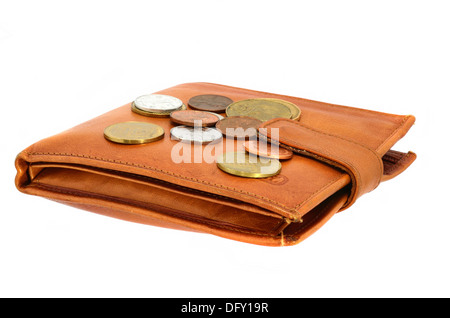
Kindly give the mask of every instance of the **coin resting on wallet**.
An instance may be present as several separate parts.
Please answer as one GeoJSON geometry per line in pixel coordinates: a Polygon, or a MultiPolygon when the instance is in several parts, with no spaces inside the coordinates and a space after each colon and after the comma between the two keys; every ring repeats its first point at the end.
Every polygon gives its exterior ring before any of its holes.
{"type": "Polygon", "coordinates": [[[182,142],[198,144],[205,144],[220,140],[222,138],[222,134],[217,130],[213,128],[205,127],[176,126],[170,130],[171,136],[174,139],[182,142]]]}
{"type": "Polygon", "coordinates": [[[262,121],[256,118],[245,116],[229,116],[217,122],[216,127],[224,135],[227,137],[237,139],[251,139],[257,137],[257,130],[262,121]]]}
{"type": "Polygon", "coordinates": [[[108,140],[116,143],[133,145],[140,144],[148,143],[162,139],[164,135],[164,131],[162,127],[154,124],[142,122],[123,122],[114,124],[107,127],[104,131],[104,137],[108,140]]]}
{"type": "Polygon", "coordinates": [[[227,173],[238,176],[252,178],[264,178],[276,175],[281,171],[281,163],[277,159],[263,158],[244,152],[227,152],[220,155],[217,159],[218,168],[227,173]]]}
{"type": "Polygon", "coordinates": [[[169,117],[172,112],[178,110],[185,110],[186,107],[181,100],[175,97],[167,95],[159,94],[150,94],[137,97],[132,104],[132,111],[140,115],[151,117],[169,117]]]}
{"type": "Polygon", "coordinates": [[[192,108],[198,110],[208,111],[213,112],[225,112],[226,109],[233,101],[229,98],[225,96],[212,94],[205,94],[203,95],[198,95],[193,97],[189,99],[188,104],[192,108]]]}
{"type": "Polygon", "coordinates": [[[292,119],[292,113],[289,107],[277,100],[265,99],[247,99],[232,103],[227,107],[226,112],[227,116],[245,116],[252,117],[258,119],[262,121],[267,121],[276,118],[285,118],[292,119]]]}

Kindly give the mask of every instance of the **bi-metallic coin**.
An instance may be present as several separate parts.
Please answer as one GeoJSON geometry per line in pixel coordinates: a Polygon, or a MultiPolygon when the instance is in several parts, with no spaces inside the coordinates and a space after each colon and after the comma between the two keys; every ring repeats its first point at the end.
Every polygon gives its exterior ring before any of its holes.
{"type": "Polygon", "coordinates": [[[292,114],[291,119],[295,120],[299,120],[300,118],[301,113],[301,109],[296,105],[295,104],[285,100],[280,99],[268,98],[264,98],[264,99],[276,101],[280,103],[281,103],[289,108],[292,114]]]}
{"type": "Polygon", "coordinates": [[[292,115],[290,108],[285,105],[279,101],[261,98],[257,98],[253,99],[248,99],[235,102],[231,104],[227,107],[226,112],[227,116],[247,116],[256,118],[262,121],[267,121],[271,119],[278,118],[286,118],[291,119],[292,115]]]}

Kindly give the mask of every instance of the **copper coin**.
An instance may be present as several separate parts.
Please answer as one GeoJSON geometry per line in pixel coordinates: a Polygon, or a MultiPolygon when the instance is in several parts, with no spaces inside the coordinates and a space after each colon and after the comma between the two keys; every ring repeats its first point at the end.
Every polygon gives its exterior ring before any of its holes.
{"type": "Polygon", "coordinates": [[[200,110],[215,112],[224,112],[228,105],[229,105],[234,101],[229,98],[225,96],[220,95],[208,94],[198,95],[193,97],[189,99],[188,104],[191,108],[195,109],[200,110]]]}
{"type": "Polygon", "coordinates": [[[171,120],[175,123],[187,126],[193,127],[198,125],[203,127],[208,126],[214,126],[218,122],[219,118],[214,114],[206,112],[193,110],[181,110],[177,111],[173,111],[170,115],[171,120]]]}
{"type": "Polygon", "coordinates": [[[293,154],[291,150],[284,148],[278,146],[274,144],[272,144],[266,140],[260,139],[259,141],[255,140],[249,140],[244,143],[244,147],[246,151],[252,154],[257,155],[264,157],[283,160],[292,158],[293,154]]]}
{"type": "Polygon", "coordinates": [[[241,116],[228,116],[216,123],[216,128],[219,130],[227,137],[237,139],[252,139],[256,138],[257,134],[257,130],[260,125],[263,122],[253,117],[241,116]]]}

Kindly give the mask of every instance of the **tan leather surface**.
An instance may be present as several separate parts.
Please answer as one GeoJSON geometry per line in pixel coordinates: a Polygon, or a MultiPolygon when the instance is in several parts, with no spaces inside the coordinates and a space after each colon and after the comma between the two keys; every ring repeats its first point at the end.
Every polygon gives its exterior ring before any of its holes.
{"type": "MultiPolygon", "coordinates": [[[[185,230],[199,231],[250,243],[275,246],[296,244],[311,234],[343,207],[348,198],[355,200],[362,194],[374,189],[380,181],[388,180],[405,170],[415,159],[415,154],[390,156],[387,164],[381,159],[399,139],[405,135],[414,122],[414,117],[388,114],[291,97],[208,83],[187,83],[153,93],[168,94],[179,98],[186,104],[190,97],[201,94],[218,94],[227,96],[235,101],[248,98],[264,97],[281,98],[294,103],[302,109],[301,121],[290,128],[291,122],[283,127],[283,135],[295,141],[289,145],[300,148],[306,144],[297,137],[305,133],[305,126],[315,131],[307,134],[309,150],[329,154],[334,161],[340,156],[342,166],[353,166],[348,171],[308,156],[297,154],[290,160],[282,162],[282,170],[279,175],[265,179],[252,179],[233,176],[218,169],[215,162],[173,163],[171,152],[178,142],[170,139],[170,129],[175,125],[167,118],[156,118],[141,116],[131,111],[131,102],[96,118],[32,145],[19,154],[16,161],[16,186],[21,192],[41,196],[98,213],[133,221],[185,230]],[[130,120],[156,123],[164,128],[165,136],[162,140],[142,145],[121,145],[107,141],[103,136],[103,129],[112,124],[130,120]],[[388,178],[382,171],[388,167],[388,178]],[[330,148],[337,139],[341,143],[330,148]]],[[[233,141],[231,145],[228,141],[213,145],[191,147],[193,158],[202,152],[217,154],[230,149],[242,149],[242,141],[233,141]]]]}

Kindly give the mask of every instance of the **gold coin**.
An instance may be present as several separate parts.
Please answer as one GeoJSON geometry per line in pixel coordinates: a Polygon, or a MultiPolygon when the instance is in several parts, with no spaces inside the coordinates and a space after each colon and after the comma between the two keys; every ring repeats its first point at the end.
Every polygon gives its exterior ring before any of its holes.
{"type": "Polygon", "coordinates": [[[108,140],[116,143],[133,145],[147,143],[159,140],[163,138],[164,134],[163,128],[157,125],[149,123],[141,122],[123,122],[111,125],[104,129],[104,137],[108,140]]]}
{"type": "MultiPolygon", "coordinates": [[[[131,107],[132,111],[140,115],[146,116],[149,117],[170,117],[170,115],[173,111],[174,110],[162,112],[156,112],[148,111],[137,108],[133,102],[131,105],[131,107]]],[[[185,104],[184,104],[179,108],[175,110],[186,110],[187,108],[185,104]]]]}
{"type": "Polygon", "coordinates": [[[218,157],[217,162],[218,168],[227,173],[241,177],[254,178],[264,178],[276,175],[281,171],[281,164],[279,160],[270,158],[263,158],[249,154],[248,152],[230,152],[224,153],[218,157]]]}
{"type": "Polygon", "coordinates": [[[253,117],[258,119],[262,121],[265,121],[276,118],[287,118],[289,119],[293,116],[289,108],[289,107],[278,101],[268,99],[260,98],[256,98],[254,99],[248,99],[235,102],[231,104],[227,107],[226,112],[227,116],[244,116],[253,117]]]}
{"type": "Polygon", "coordinates": [[[289,108],[292,114],[291,119],[295,120],[299,120],[300,118],[301,113],[301,109],[296,105],[295,104],[285,100],[280,99],[268,98],[264,98],[264,99],[276,101],[280,103],[281,103],[289,108]]]}

